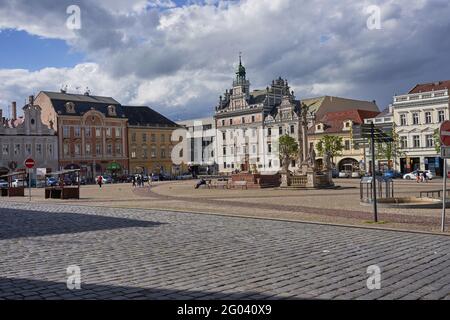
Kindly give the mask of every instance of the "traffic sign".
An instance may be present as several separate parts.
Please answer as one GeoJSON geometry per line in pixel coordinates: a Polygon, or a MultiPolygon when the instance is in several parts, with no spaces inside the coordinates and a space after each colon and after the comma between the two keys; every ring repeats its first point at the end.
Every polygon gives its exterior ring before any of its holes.
{"type": "Polygon", "coordinates": [[[440,131],[440,137],[441,145],[450,147],[450,121],[445,121],[441,124],[440,131]]]}
{"type": "Polygon", "coordinates": [[[441,158],[444,159],[450,159],[450,147],[444,146],[442,146],[441,149],[441,158]]]}
{"type": "Polygon", "coordinates": [[[28,158],[30,159],[25,160],[25,163],[24,163],[27,168],[30,169],[34,168],[35,167],[35,163],[34,159],[28,158]]]}

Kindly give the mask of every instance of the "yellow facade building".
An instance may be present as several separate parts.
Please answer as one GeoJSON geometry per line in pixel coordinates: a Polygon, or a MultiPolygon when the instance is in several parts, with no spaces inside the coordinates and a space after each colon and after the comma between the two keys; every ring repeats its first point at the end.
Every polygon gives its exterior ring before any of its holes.
{"type": "Polygon", "coordinates": [[[148,107],[136,107],[128,106],[123,108],[128,119],[128,139],[129,163],[130,173],[151,174],[161,174],[172,175],[177,174],[179,170],[173,164],[171,158],[172,150],[175,144],[171,140],[172,132],[180,127],[176,124],[159,113],[148,107]]]}

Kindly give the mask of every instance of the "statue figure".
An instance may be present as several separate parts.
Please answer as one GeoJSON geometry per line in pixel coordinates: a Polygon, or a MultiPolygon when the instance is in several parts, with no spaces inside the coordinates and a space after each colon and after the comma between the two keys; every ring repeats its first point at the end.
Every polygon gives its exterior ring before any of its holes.
{"type": "Polygon", "coordinates": [[[315,168],[316,162],[316,153],[314,149],[314,147],[312,147],[311,149],[310,147],[309,154],[309,158],[308,156],[309,161],[308,163],[311,168],[315,168]]]}
{"type": "Polygon", "coordinates": [[[324,169],[325,171],[329,171],[331,168],[331,157],[329,151],[326,151],[324,154],[324,169]]]}

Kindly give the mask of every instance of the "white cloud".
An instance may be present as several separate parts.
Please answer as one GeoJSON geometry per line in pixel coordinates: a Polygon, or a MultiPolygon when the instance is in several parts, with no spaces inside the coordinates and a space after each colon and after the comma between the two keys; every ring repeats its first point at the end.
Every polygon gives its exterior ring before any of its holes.
{"type": "Polygon", "coordinates": [[[389,102],[393,93],[404,91],[418,82],[438,80],[448,77],[450,70],[445,54],[450,48],[448,40],[450,4],[443,0],[383,0],[375,1],[381,8],[381,30],[367,30],[364,9],[375,2],[344,0],[340,1],[324,0],[310,1],[288,0],[195,1],[176,8],[171,0],[95,1],[79,0],[82,10],[83,28],[74,34],[64,29],[66,16],[64,7],[71,2],[62,0],[56,7],[54,1],[46,0],[35,2],[15,0],[0,4],[0,28],[16,28],[36,35],[68,40],[71,46],[85,53],[91,64],[82,64],[70,69],[45,69],[38,72],[29,72],[25,70],[0,70],[1,103],[41,89],[58,89],[61,83],[69,82],[92,88],[93,93],[111,95],[124,103],[149,104],[168,114],[177,117],[201,116],[212,111],[217,98],[231,83],[239,52],[243,51],[248,74],[254,88],[263,88],[279,75],[288,79],[299,98],[323,94],[343,95],[361,99],[381,101],[382,107],[389,102]],[[17,80],[5,79],[12,73],[17,80]]]}

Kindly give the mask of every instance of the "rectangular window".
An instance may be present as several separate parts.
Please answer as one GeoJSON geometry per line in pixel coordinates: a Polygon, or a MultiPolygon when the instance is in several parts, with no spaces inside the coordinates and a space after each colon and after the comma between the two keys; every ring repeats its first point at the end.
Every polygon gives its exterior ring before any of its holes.
{"type": "Polygon", "coordinates": [[[414,136],[413,137],[413,147],[416,148],[420,148],[420,136],[416,135],[414,136]]]}
{"type": "Polygon", "coordinates": [[[14,147],[14,155],[18,156],[19,155],[21,154],[21,145],[19,144],[15,144],[14,147]]]}
{"type": "Polygon", "coordinates": [[[295,133],[295,126],[293,125],[291,125],[290,129],[290,133],[293,134],[295,133]]]}
{"type": "Polygon", "coordinates": [[[4,156],[8,156],[9,154],[9,145],[7,144],[3,144],[2,149],[2,153],[4,156]]]}
{"type": "Polygon", "coordinates": [[[350,150],[350,140],[345,140],[345,150],[348,151],[350,150]]]}
{"type": "Polygon", "coordinates": [[[407,121],[406,116],[407,115],[403,114],[401,115],[400,116],[400,120],[401,126],[405,126],[407,125],[407,121]]]}
{"type": "Polygon", "coordinates": [[[151,142],[155,143],[156,141],[156,134],[152,134],[151,137],[151,142]]]}
{"type": "Polygon", "coordinates": [[[165,135],[163,134],[161,134],[160,140],[161,138],[161,143],[165,143],[165,135]]]}
{"type": "Polygon", "coordinates": [[[131,138],[132,142],[136,142],[136,133],[133,132],[131,135],[131,138]]]}
{"type": "Polygon", "coordinates": [[[156,158],[157,154],[156,149],[157,148],[153,146],[151,150],[151,156],[152,158],[156,158]]]}
{"type": "Polygon", "coordinates": [[[271,128],[268,128],[268,136],[271,137],[272,136],[272,132],[271,128]]]}
{"type": "Polygon", "coordinates": [[[116,156],[121,156],[122,154],[122,148],[121,144],[116,144],[116,156]]]}
{"type": "Polygon", "coordinates": [[[47,152],[50,157],[54,156],[53,155],[53,146],[52,144],[48,144],[47,147],[47,152]]]}
{"type": "Polygon", "coordinates": [[[282,136],[283,134],[283,127],[279,127],[279,135],[282,136]]]}
{"type": "Polygon", "coordinates": [[[81,155],[81,145],[79,144],[75,144],[75,155],[77,156],[81,155]]]}
{"type": "Polygon", "coordinates": [[[246,117],[242,117],[241,119],[241,123],[244,124],[246,123],[245,118],[246,117]]]}
{"type": "Polygon", "coordinates": [[[147,142],[147,135],[148,134],[144,133],[142,135],[142,140],[144,143],[147,142]]]}
{"type": "Polygon", "coordinates": [[[131,153],[131,157],[132,159],[136,159],[136,153],[137,155],[136,148],[133,148],[131,153]]]}
{"type": "Polygon", "coordinates": [[[230,119],[230,125],[233,125],[233,119],[230,119]]]}
{"type": "Polygon", "coordinates": [[[96,128],[95,130],[96,132],[96,136],[97,138],[101,138],[101,129],[100,128],[96,128]]]}
{"type": "Polygon", "coordinates": [[[63,152],[65,156],[69,156],[69,146],[68,144],[64,144],[63,148],[63,152]]]}
{"type": "Polygon", "coordinates": [[[112,155],[112,148],[113,150],[112,144],[107,144],[107,155],[112,155]]]}
{"type": "Polygon", "coordinates": [[[413,113],[413,125],[418,125],[419,123],[419,114],[417,113],[413,113]]]}
{"type": "Polygon", "coordinates": [[[426,146],[427,148],[431,148],[434,147],[434,139],[433,135],[426,135],[426,146]]]}
{"type": "Polygon", "coordinates": [[[144,149],[143,147],[142,153],[142,157],[143,159],[147,159],[148,157],[148,151],[146,147],[144,149]]]}
{"type": "Polygon", "coordinates": [[[222,137],[224,142],[226,139],[226,132],[222,132],[222,137]]]}
{"type": "Polygon", "coordinates": [[[74,128],[74,133],[75,137],[80,137],[81,135],[81,131],[80,126],[79,128],[78,126],[74,128]]]}
{"type": "Polygon", "coordinates": [[[252,153],[255,154],[256,154],[256,145],[252,145],[252,153]]]}
{"type": "Polygon", "coordinates": [[[164,158],[162,159],[166,158],[166,152],[164,148],[162,148],[161,151],[161,158],[164,158]]]}
{"type": "Polygon", "coordinates": [[[272,144],[269,143],[268,146],[268,153],[272,153],[272,144]]]}
{"type": "Polygon", "coordinates": [[[102,148],[101,144],[96,144],[96,153],[97,157],[98,155],[102,155],[102,148]]]}
{"type": "Polygon", "coordinates": [[[441,110],[438,112],[439,122],[441,122],[445,121],[445,111],[441,110]]]}
{"type": "Polygon", "coordinates": [[[85,136],[87,137],[91,137],[91,129],[92,128],[88,127],[86,128],[85,129],[85,136]]]}
{"type": "Polygon", "coordinates": [[[225,157],[226,153],[226,147],[223,147],[223,154],[225,157]]]}
{"type": "Polygon", "coordinates": [[[122,129],[120,128],[115,128],[115,137],[117,138],[121,138],[122,134],[122,129]]]}
{"type": "Polygon", "coordinates": [[[70,136],[70,128],[66,126],[64,126],[63,129],[63,137],[65,138],[69,138],[70,136]]]}
{"type": "Polygon", "coordinates": [[[255,120],[255,116],[252,116],[252,121],[254,124],[255,120]]]}
{"type": "Polygon", "coordinates": [[[106,135],[108,138],[112,137],[112,129],[110,128],[106,128],[106,135]]]}
{"type": "Polygon", "coordinates": [[[86,155],[91,155],[91,144],[86,144],[85,149],[86,147],[86,155]]]}
{"type": "Polygon", "coordinates": [[[26,143],[25,148],[26,155],[31,155],[32,153],[32,148],[31,144],[27,144],[26,143]]]}
{"type": "Polygon", "coordinates": [[[407,138],[406,136],[402,136],[401,138],[400,136],[400,145],[401,149],[405,149],[408,148],[407,138]]]}
{"type": "Polygon", "coordinates": [[[426,124],[428,124],[432,123],[432,116],[431,112],[426,112],[425,114],[425,118],[426,124]]]}

